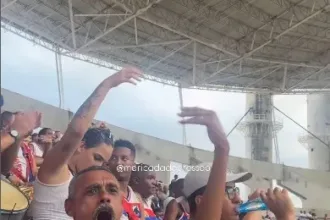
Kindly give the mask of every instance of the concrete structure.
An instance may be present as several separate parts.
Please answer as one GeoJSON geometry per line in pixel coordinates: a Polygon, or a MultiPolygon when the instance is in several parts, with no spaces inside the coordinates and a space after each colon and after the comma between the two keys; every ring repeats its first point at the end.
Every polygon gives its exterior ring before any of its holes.
{"type": "MultiPolygon", "coordinates": [[[[291,188],[300,193],[302,198],[305,198],[305,209],[309,208],[329,210],[330,204],[330,172],[313,170],[291,167],[283,165],[235,157],[229,157],[229,169],[234,172],[247,171],[252,172],[255,176],[255,180],[251,183],[255,184],[253,188],[257,188],[259,185],[264,183],[265,179],[274,179],[279,181],[284,186],[291,188]]],[[[185,146],[138,133],[114,126],[108,124],[115,137],[120,137],[131,141],[136,144],[138,157],[138,161],[142,161],[152,164],[162,164],[167,165],[172,161],[187,164],[191,164],[195,161],[213,161],[213,152],[185,146]]],[[[3,109],[11,111],[24,110],[38,110],[43,112],[43,126],[50,127],[64,131],[66,128],[71,114],[67,111],[59,109],[55,107],[1,88],[1,92],[5,99],[5,105],[3,109]]],[[[169,173],[164,172],[158,177],[165,182],[170,182],[169,173]]],[[[252,185],[248,181],[247,185],[252,185]]]]}
{"type": "MultiPolygon", "coordinates": [[[[238,128],[243,132],[245,136],[245,140],[246,158],[249,158],[253,160],[268,162],[273,163],[273,138],[275,138],[275,143],[277,143],[276,137],[276,133],[283,127],[283,124],[276,120],[273,114],[272,99],[272,95],[268,94],[246,94],[246,108],[247,114],[243,121],[240,123],[238,128]]],[[[273,179],[265,180],[257,180],[253,178],[250,185],[248,185],[250,189],[257,187],[264,188],[273,187],[273,179]]],[[[279,149],[275,145],[276,150],[279,149]]]]}
{"type": "MultiPolygon", "coordinates": [[[[326,1],[305,1],[293,2],[289,0],[238,1],[224,0],[214,1],[182,0],[170,1],[154,0],[124,1],[84,0],[69,1],[55,0],[50,1],[40,0],[10,0],[1,2],[1,19],[3,28],[55,52],[60,102],[61,107],[64,102],[60,60],[61,54],[109,68],[116,69],[128,64],[138,66],[146,72],[147,79],[166,84],[200,89],[270,93],[300,93],[329,92],[330,80],[328,76],[330,51],[328,34],[330,2],[326,1]]],[[[246,123],[247,133],[247,146],[249,157],[263,161],[272,162],[271,133],[275,126],[271,122],[271,112],[268,115],[270,95],[256,95],[251,104],[256,108],[246,123]],[[261,103],[259,111],[256,104],[259,99],[261,103]]],[[[264,178],[291,181],[314,181],[323,186],[329,183],[324,181],[328,173],[318,172],[320,179],[316,179],[314,171],[302,171],[287,167],[264,162],[235,158],[231,158],[230,167],[235,170],[246,169],[254,172],[264,178]]],[[[166,155],[157,141],[143,135],[110,126],[120,136],[139,142],[145,140],[140,150],[157,143],[153,149],[146,150],[146,155],[161,152],[165,163],[173,157],[180,162],[190,163],[212,159],[212,153],[182,146],[186,154],[166,155]]],[[[46,113],[45,123],[55,128],[64,130],[70,117],[70,113],[43,105],[32,105],[22,98],[21,103],[10,103],[6,108],[20,109],[35,108],[46,113]]],[[[310,156],[316,158],[321,154],[326,162],[329,157],[322,155],[325,151],[318,148],[317,154],[310,156]]],[[[328,162],[312,166],[326,170],[328,162]]]]}
{"type": "Polygon", "coordinates": [[[283,126],[283,124],[279,122],[274,120],[273,113],[272,100],[272,96],[268,94],[246,94],[246,110],[249,112],[243,121],[239,126],[240,130],[243,131],[246,137],[245,141],[246,149],[246,157],[255,160],[263,161],[268,162],[273,162],[273,150],[272,146],[274,134],[280,130],[283,126]]]}
{"type": "Polygon", "coordinates": [[[147,73],[145,78],[166,84],[200,89],[242,91],[265,93],[304,93],[329,91],[330,80],[329,75],[330,50],[328,28],[330,24],[330,2],[322,0],[309,1],[277,0],[219,0],[215,1],[209,0],[104,0],[2,0],[1,5],[1,14],[2,28],[19,35],[59,54],[94,63],[98,65],[116,69],[128,64],[140,67],[147,73]]]}
{"type": "Polygon", "coordinates": [[[307,121],[308,125],[307,127],[309,131],[316,135],[319,139],[316,138],[308,134],[300,138],[300,142],[304,143],[307,147],[308,151],[309,163],[309,168],[314,169],[321,170],[330,171],[330,115],[330,94],[321,94],[317,95],[307,95],[307,121]]]}

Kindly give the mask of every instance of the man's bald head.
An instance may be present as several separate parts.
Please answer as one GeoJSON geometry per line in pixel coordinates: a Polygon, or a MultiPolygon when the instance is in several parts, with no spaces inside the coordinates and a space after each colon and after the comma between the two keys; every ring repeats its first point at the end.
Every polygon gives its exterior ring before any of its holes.
{"type": "Polygon", "coordinates": [[[74,176],[69,185],[69,193],[68,198],[65,202],[65,209],[68,215],[74,218],[74,220],[82,220],[99,219],[98,215],[105,215],[107,219],[112,219],[119,220],[122,212],[122,196],[119,187],[119,183],[113,174],[105,167],[97,166],[93,166],[81,171],[74,176]]]}

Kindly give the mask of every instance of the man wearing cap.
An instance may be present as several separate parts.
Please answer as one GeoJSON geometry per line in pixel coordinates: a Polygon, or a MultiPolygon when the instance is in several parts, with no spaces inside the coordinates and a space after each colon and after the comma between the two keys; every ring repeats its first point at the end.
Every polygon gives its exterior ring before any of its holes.
{"type": "MultiPolygon", "coordinates": [[[[204,163],[197,165],[195,170],[191,170],[186,176],[184,182],[184,186],[183,191],[189,203],[191,219],[193,219],[195,214],[198,209],[198,206],[203,196],[210,174],[212,163],[204,163]]],[[[225,189],[227,197],[225,197],[222,210],[222,219],[237,219],[239,217],[235,211],[235,207],[241,203],[241,199],[239,195],[239,188],[236,187],[235,184],[244,182],[248,180],[252,177],[252,173],[243,172],[245,173],[233,174],[228,173],[226,177],[226,189],[225,189]]]]}

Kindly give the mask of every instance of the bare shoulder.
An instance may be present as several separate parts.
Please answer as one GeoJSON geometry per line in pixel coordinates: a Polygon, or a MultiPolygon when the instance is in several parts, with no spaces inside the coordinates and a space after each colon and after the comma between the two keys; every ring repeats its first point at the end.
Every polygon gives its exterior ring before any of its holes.
{"type": "Polygon", "coordinates": [[[65,183],[65,182],[69,181],[72,176],[70,171],[68,168],[68,166],[62,166],[56,173],[54,172],[49,172],[48,168],[43,165],[45,164],[42,164],[38,172],[37,177],[40,182],[44,184],[54,185],[61,184],[65,183]]]}

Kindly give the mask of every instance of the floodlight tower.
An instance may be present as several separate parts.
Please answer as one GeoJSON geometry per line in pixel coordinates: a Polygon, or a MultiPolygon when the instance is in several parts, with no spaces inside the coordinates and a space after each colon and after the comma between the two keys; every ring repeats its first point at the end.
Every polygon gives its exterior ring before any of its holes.
{"type": "Polygon", "coordinates": [[[330,145],[329,147],[330,139],[330,94],[312,94],[307,96],[307,128],[311,133],[300,136],[298,140],[304,146],[308,149],[309,168],[314,169],[326,171],[330,171],[330,145]]]}
{"type": "Polygon", "coordinates": [[[246,152],[246,157],[255,160],[269,162],[273,162],[272,143],[274,137],[275,144],[276,159],[279,160],[279,155],[277,145],[276,133],[283,128],[283,123],[279,120],[275,120],[275,118],[272,103],[272,95],[268,94],[246,94],[246,109],[250,110],[246,117],[244,121],[241,122],[238,128],[245,134],[246,152]]]}

